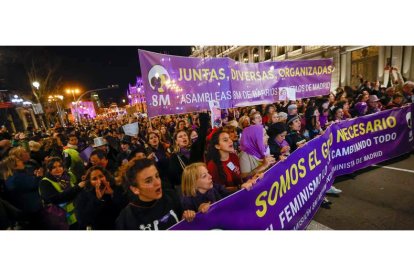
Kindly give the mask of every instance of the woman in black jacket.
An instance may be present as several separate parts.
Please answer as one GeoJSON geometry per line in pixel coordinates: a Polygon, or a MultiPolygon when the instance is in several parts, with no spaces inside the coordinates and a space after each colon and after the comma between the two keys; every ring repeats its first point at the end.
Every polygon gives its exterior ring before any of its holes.
{"type": "Polygon", "coordinates": [[[9,156],[0,162],[0,170],[2,174],[2,177],[5,181],[5,195],[7,200],[14,206],[22,211],[24,216],[22,217],[23,223],[22,225],[24,229],[33,230],[43,230],[43,207],[38,190],[40,180],[43,175],[43,170],[41,169],[35,171],[36,175],[31,175],[25,171],[25,166],[23,161],[14,156],[9,156]]]}
{"type": "Polygon", "coordinates": [[[198,131],[198,139],[194,142],[192,144],[189,135],[185,130],[179,130],[175,133],[173,138],[174,142],[174,152],[170,158],[169,167],[169,178],[172,184],[180,195],[181,193],[181,176],[184,168],[188,165],[197,162],[202,162],[203,160],[207,132],[209,119],[209,115],[206,113],[201,113],[199,118],[200,120],[200,127],[198,131]]]}
{"type": "Polygon", "coordinates": [[[75,211],[80,230],[115,230],[115,221],[121,210],[128,204],[126,196],[121,186],[117,186],[114,179],[107,170],[99,166],[93,166],[87,171],[85,181],[85,188],[77,196],[74,202],[75,207],[75,211]]]}
{"type": "Polygon", "coordinates": [[[48,207],[45,209],[49,211],[49,215],[50,221],[48,219],[49,229],[67,229],[67,227],[74,230],[78,229],[77,219],[74,210],[73,200],[75,199],[77,195],[85,186],[85,182],[78,183],[75,176],[71,173],[66,171],[63,166],[63,160],[57,157],[53,157],[49,161],[46,166],[47,171],[45,176],[41,181],[39,185],[39,192],[44,204],[48,207]],[[61,208],[65,213],[67,226],[64,225],[62,225],[59,220],[59,224],[55,223],[57,221],[51,217],[57,215],[58,215],[61,208]]]}
{"type": "Polygon", "coordinates": [[[167,144],[164,144],[161,140],[159,134],[155,132],[149,132],[148,135],[147,144],[148,142],[148,147],[146,151],[149,158],[154,160],[162,178],[168,178],[169,156],[167,144]]]}

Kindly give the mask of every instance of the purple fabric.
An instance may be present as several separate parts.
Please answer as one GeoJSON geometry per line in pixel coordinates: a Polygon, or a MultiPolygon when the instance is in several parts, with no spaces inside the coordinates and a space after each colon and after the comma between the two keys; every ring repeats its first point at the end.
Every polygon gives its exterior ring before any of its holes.
{"type": "Polygon", "coordinates": [[[235,230],[279,230],[306,229],[319,207],[327,190],[331,187],[335,177],[350,173],[401,155],[414,150],[414,141],[412,125],[414,110],[414,104],[401,108],[384,111],[331,125],[324,134],[310,141],[303,147],[295,151],[283,162],[279,162],[265,173],[263,178],[250,191],[242,190],[216,203],[212,204],[208,212],[204,214],[198,213],[193,222],[182,221],[169,229],[176,230],[205,230],[212,229],[235,230]]]}
{"type": "Polygon", "coordinates": [[[251,125],[243,130],[241,139],[240,140],[240,149],[245,152],[259,159],[265,158],[266,148],[264,144],[264,129],[262,125],[251,125]]]}
{"type": "Polygon", "coordinates": [[[329,94],[333,69],[333,59],[266,62],[256,63],[240,63],[228,58],[193,58],[167,55],[139,50],[139,59],[149,117],[163,115],[195,112],[209,108],[208,102],[213,100],[220,101],[220,108],[225,109],[237,106],[248,106],[262,104],[269,104],[279,101],[280,93],[288,87],[295,88],[297,99],[329,94]]]}
{"type": "Polygon", "coordinates": [[[355,104],[355,107],[354,107],[358,115],[358,116],[362,116],[366,114],[367,108],[367,103],[365,102],[359,102],[355,104]]]}
{"type": "Polygon", "coordinates": [[[188,148],[181,148],[180,151],[180,153],[186,157],[188,159],[190,159],[191,153],[190,149],[188,148]]]}
{"type": "Polygon", "coordinates": [[[319,120],[321,127],[325,127],[325,126],[328,121],[328,116],[322,115],[322,113],[319,117],[319,120]]]}
{"type": "Polygon", "coordinates": [[[286,146],[289,146],[288,142],[285,140],[284,140],[280,143],[277,141],[275,141],[278,146],[282,148],[286,146]]]}

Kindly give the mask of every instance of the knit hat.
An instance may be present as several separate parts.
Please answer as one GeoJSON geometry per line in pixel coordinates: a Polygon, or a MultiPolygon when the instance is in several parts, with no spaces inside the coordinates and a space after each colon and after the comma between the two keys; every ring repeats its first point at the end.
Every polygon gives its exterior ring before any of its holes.
{"type": "Polygon", "coordinates": [[[300,116],[298,115],[288,115],[287,119],[287,123],[285,124],[290,125],[294,120],[299,119],[300,119],[300,116]]]}

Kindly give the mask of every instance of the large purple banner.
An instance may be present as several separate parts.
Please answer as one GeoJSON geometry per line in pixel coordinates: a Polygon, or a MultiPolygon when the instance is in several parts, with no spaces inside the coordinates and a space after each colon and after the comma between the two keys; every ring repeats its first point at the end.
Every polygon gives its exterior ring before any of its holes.
{"type": "Polygon", "coordinates": [[[271,103],[281,100],[285,100],[287,96],[287,88],[295,90],[296,98],[302,98],[330,94],[331,76],[334,68],[332,59],[251,63],[240,63],[228,58],[193,58],[167,55],[139,50],[139,59],[144,87],[148,112],[149,117],[171,114],[186,113],[208,109],[208,102],[212,100],[220,101],[220,108],[226,108],[271,103]]]}
{"type": "Polygon", "coordinates": [[[332,184],[336,176],[346,174],[406,153],[414,149],[412,122],[414,113],[411,105],[403,108],[390,110],[335,124],[329,127],[323,135],[310,141],[302,148],[294,152],[283,162],[278,163],[265,173],[264,177],[255,185],[251,191],[242,190],[212,205],[206,214],[198,213],[194,221],[190,223],[183,221],[173,226],[170,230],[207,230],[212,229],[235,230],[280,230],[305,229],[318,209],[326,191],[332,184]]]}

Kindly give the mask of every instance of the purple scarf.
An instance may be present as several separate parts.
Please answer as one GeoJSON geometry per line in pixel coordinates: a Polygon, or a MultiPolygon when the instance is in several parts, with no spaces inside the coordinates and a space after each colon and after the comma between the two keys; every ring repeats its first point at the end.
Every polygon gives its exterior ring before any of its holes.
{"type": "Polygon", "coordinates": [[[245,152],[259,159],[265,158],[266,148],[264,144],[264,130],[262,125],[251,125],[243,130],[242,135],[240,142],[240,149],[245,152]]]}
{"type": "Polygon", "coordinates": [[[319,116],[319,121],[322,128],[325,128],[325,126],[328,120],[328,116],[326,116],[322,114],[319,116]]]}
{"type": "Polygon", "coordinates": [[[190,159],[190,153],[191,155],[190,149],[186,148],[181,148],[180,151],[180,153],[186,157],[188,159],[190,159]]]}

